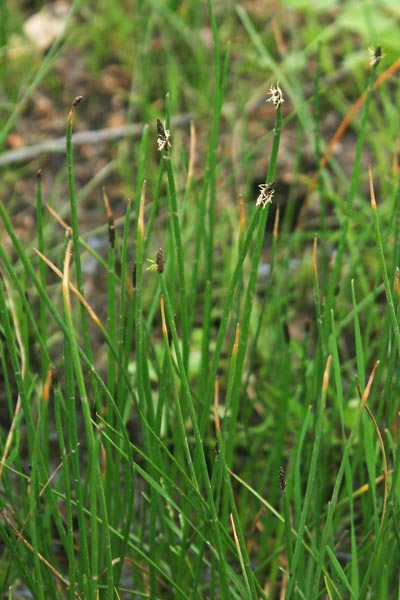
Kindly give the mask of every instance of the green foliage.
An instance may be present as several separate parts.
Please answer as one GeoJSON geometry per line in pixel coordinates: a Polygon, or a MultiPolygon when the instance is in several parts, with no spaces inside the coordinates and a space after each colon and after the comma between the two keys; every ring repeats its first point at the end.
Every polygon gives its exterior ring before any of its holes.
{"type": "MultiPolygon", "coordinates": [[[[31,167],[4,166],[0,218],[0,591],[10,598],[127,598],[232,599],[398,598],[400,457],[398,418],[400,340],[398,274],[400,239],[400,188],[394,150],[398,131],[398,80],[374,88],[380,74],[390,63],[390,55],[368,68],[367,44],[378,35],[391,36],[385,3],[374,6],[373,21],[348,19],[355,7],[349,2],[335,19],[336,3],[282,2],[273,31],[264,29],[266,16],[244,4],[180,1],[138,0],[134,2],[75,3],[76,12],[65,37],[56,41],[44,58],[32,60],[16,85],[22,104],[5,91],[3,145],[26,118],[26,110],[38,90],[55,93],[53,66],[77,45],[87,56],[92,78],[112,63],[132,68],[131,87],[123,97],[126,118],[143,124],[141,137],[120,142],[117,158],[107,165],[111,188],[122,173],[131,199],[120,203],[96,174],[81,190],[83,152],[73,144],[73,132],[87,115],[84,102],[75,97],[66,118],[65,168],[54,174],[51,191],[37,172],[35,190],[30,179],[26,204],[35,207],[28,235],[19,217],[19,196],[11,190],[31,167]],[[361,93],[366,98],[326,166],[321,161],[331,135],[361,93]],[[106,216],[96,209],[97,227],[83,218],[93,189],[106,203],[106,216]],[[175,124],[182,111],[194,114],[196,139],[175,124]],[[45,209],[46,201],[68,224],[64,232],[45,209]],[[284,19],[289,4],[294,21],[284,19]],[[303,33],[294,23],[305,22],[303,33]]],[[[3,55],[3,74],[21,68],[3,55]]],[[[101,108],[101,95],[86,106],[101,108]]],[[[0,32],[7,50],[10,31],[0,32]]]]}

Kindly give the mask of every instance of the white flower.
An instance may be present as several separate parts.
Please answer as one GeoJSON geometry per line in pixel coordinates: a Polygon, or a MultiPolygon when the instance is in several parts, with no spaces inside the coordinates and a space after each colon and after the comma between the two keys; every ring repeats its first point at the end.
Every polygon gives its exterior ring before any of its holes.
{"type": "Polygon", "coordinates": [[[269,91],[269,96],[266,100],[266,102],[271,102],[274,106],[276,110],[284,101],[283,95],[281,90],[279,86],[279,82],[277,82],[276,86],[272,86],[269,91]]]}
{"type": "Polygon", "coordinates": [[[170,131],[166,129],[164,124],[157,118],[157,148],[160,152],[164,150],[168,151],[171,147],[171,143],[169,141],[170,135],[170,131]]]}
{"type": "Polygon", "coordinates": [[[262,206],[264,209],[268,203],[272,203],[272,199],[275,193],[274,186],[275,182],[273,181],[269,183],[259,185],[260,193],[258,197],[256,202],[256,206],[262,206]]]}

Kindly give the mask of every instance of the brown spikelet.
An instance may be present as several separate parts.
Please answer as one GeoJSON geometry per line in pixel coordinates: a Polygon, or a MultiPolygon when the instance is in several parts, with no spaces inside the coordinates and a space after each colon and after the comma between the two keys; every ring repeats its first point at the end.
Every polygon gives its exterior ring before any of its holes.
{"type": "Polygon", "coordinates": [[[285,472],[282,466],[279,469],[279,478],[281,490],[283,491],[286,489],[287,481],[286,483],[285,472]]]}
{"type": "Polygon", "coordinates": [[[159,249],[156,256],[156,260],[157,270],[159,274],[163,273],[164,269],[164,259],[163,252],[162,248],[159,248],[159,249]]]}
{"type": "Polygon", "coordinates": [[[133,264],[132,271],[132,283],[133,289],[136,289],[136,279],[137,267],[136,260],[133,264]]]}
{"type": "Polygon", "coordinates": [[[74,108],[78,106],[81,102],[83,98],[84,97],[80,95],[75,97],[72,103],[72,107],[74,108]]]}

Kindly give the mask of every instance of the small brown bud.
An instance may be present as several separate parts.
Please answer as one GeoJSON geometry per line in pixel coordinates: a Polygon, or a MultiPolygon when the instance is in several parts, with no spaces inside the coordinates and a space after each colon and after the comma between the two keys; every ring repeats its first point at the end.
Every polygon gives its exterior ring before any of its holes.
{"type": "Polygon", "coordinates": [[[164,259],[163,252],[162,248],[159,248],[159,249],[156,256],[156,260],[157,270],[159,274],[163,273],[164,269],[164,259]]]}
{"type": "Polygon", "coordinates": [[[136,277],[137,267],[136,260],[133,264],[132,273],[132,285],[135,290],[136,288],[136,277]]]}
{"type": "Polygon", "coordinates": [[[115,245],[115,229],[114,220],[112,217],[108,219],[108,226],[109,240],[109,244],[112,249],[114,249],[115,245]]]}
{"type": "Polygon", "coordinates": [[[281,466],[279,469],[279,478],[281,490],[284,491],[286,487],[287,483],[286,484],[285,472],[283,468],[281,466]]]}
{"type": "Polygon", "coordinates": [[[78,106],[82,100],[83,98],[84,97],[80,95],[75,97],[72,103],[72,107],[74,108],[78,106]]]}

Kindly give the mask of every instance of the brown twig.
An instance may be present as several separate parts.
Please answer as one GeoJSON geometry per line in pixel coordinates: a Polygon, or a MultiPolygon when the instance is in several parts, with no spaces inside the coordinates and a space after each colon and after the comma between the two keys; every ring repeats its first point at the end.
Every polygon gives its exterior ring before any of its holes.
{"type": "MultiPolygon", "coordinates": [[[[95,144],[129,137],[138,138],[142,135],[144,125],[135,123],[127,125],[111,127],[93,131],[89,130],[75,133],[72,136],[72,145],[89,144],[95,144]]],[[[41,143],[12,150],[3,153],[0,157],[0,166],[18,163],[34,159],[43,154],[50,153],[66,153],[66,147],[65,136],[45,141],[41,143]]],[[[190,124],[193,117],[189,114],[181,114],[171,119],[170,128],[183,128],[190,124]]]]}

